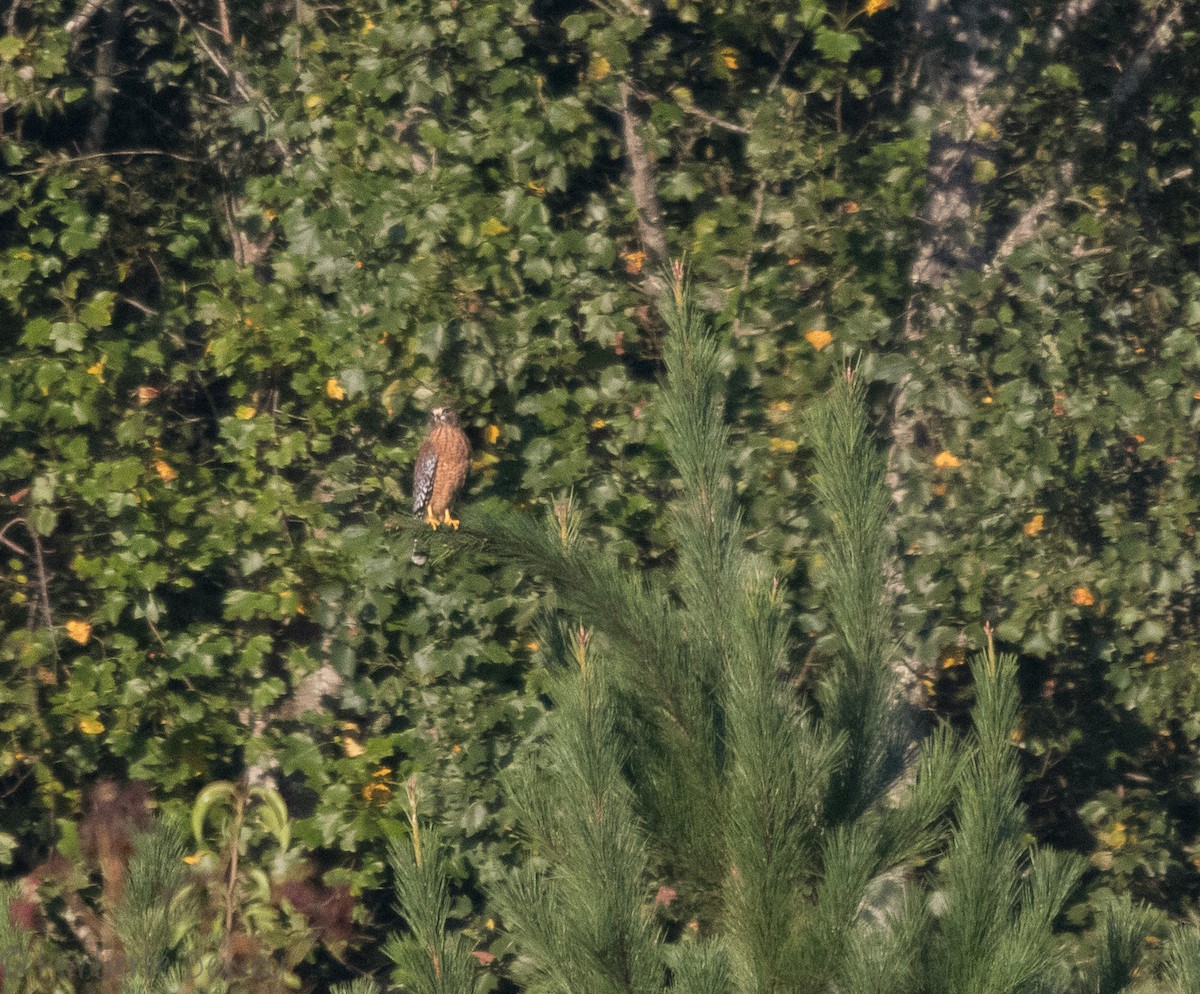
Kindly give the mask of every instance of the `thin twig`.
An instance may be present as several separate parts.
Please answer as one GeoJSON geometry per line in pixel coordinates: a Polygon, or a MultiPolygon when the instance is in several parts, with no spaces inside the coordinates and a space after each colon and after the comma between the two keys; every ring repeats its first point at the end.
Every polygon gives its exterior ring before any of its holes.
{"type": "Polygon", "coordinates": [[[205,161],[198,158],[158,149],[131,149],[125,150],[100,151],[76,156],[48,158],[42,159],[39,167],[22,170],[12,170],[9,175],[20,176],[39,175],[54,167],[72,165],[90,160],[120,157],[155,156],[170,158],[181,162],[194,163],[205,161]]]}
{"type": "Polygon", "coordinates": [[[11,520],[0,529],[0,541],[9,548],[15,552],[27,558],[30,556],[29,551],[21,547],[11,540],[7,538],[5,534],[9,528],[16,524],[25,524],[25,518],[19,517],[11,520]]]}
{"type": "Polygon", "coordinates": [[[48,632],[56,660],[60,658],[49,592],[49,580],[45,565],[44,551],[37,531],[30,522],[25,521],[26,529],[32,539],[34,552],[34,560],[42,603],[44,621],[48,632]]]}
{"type": "Polygon", "coordinates": [[[0,530],[0,540],[6,547],[28,559],[32,558],[37,576],[40,603],[44,624],[47,629],[56,660],[59,654],[49,590],[49,577],[45,564],[45,557],[39,534],[29,519],[23,515],[10,520],[0,530]],[[32,552],[24,549],[7,537],[6,533],[9,529],[18,524],[24,527],[32,542],[32,552]]]}
{"type": "Polygon", "coordinates": [[[777,71],[766,91],[767,95],[771,95],[781,84],[783,76],[799,44],[799,37],[790,41],[783,54],[777,62],[777,71]]]}
{"type": "Polygon", "coordinates": [[[158,311],[130,297],[122,297],[121,301],[133,307],[147,316],[158,316],[158,311]]]}
{"type": "MultiPolygon", "coordinates": [[[[751,130],[749,126],[735,123],[718,117],[690,102],[681,102],[677,100],[675,105],[687,114],[694,116],[716,127],[738,134],[748,135],[751,130]]],[[[657,102],[662,99],[631,83],[632,92],[640,99],[647,102],[657,102]]]]}

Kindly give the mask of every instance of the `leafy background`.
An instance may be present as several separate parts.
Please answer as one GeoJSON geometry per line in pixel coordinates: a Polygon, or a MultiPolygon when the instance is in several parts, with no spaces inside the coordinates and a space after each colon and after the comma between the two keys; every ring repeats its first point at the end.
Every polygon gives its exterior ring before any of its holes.
{"type": "Polygon", "coordinates": [[[710,317],[726,338],[737,485],[754,543],[775,560],[809,626],[797,635],[796,665],[819,665],[824,620],[808,577],[812,528],[804,411],[846,362],[858,361],[873,387],[880,443],[890,445],[902,635],[898,656],[928,714],[958,720],[971,698],[961,665],[986,618],[1022,660],[1026,793],[1039,837],[1089,855],[1094,870],[1070,920],[1083,929],[1106,891],[1129,891],[1179,917],[1193,915],[1198,888],[1197,430],[1200,410],[1197,34],[1171,2],[842,6],[835,2],[498,3],[483,1],[239,5],[106,0],[12,6],[0,42],[0,356],[3,641],[0,645],[0,858],[9,877],[27,875],[54,847],[74,855],[88,787],[100,777],[147,782],[161,810],[184,813],[207,784],[266,770],[287,797],[295,847],[354,898],[352,939],[335,956],[322,946],[297,967],[308,984],[380,965],[375,941],[389,922],[384,841],[406,825],[404,781],[417,775],[422,815],[440,822],[456,853],[463,916],[485,951],[498,933],[481,887],[506,872],[517,844],[498,775],[537,740],[543,716],[533,589],[477,542],[418,532],[407,511],[409,472],[428,409],[441,398],[458,405],[475,454],[462,516],[491,501],[537,513],[572,489],[593,536],[642,569],[672,556],[663,528],[674,486],[655,425],[661,327],[652,305],[666,256],[685,256],[710,317]]]}

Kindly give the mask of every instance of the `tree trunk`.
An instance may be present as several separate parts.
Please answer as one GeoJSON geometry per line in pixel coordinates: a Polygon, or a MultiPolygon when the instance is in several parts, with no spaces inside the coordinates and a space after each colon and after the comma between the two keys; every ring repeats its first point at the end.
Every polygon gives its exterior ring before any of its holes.
{"type": "Polygon", "coordinates": [[[90,153],[100,151],[104,146],[109,127],[116,90],[114,79],[117,67],[116,50],[122,19],[121,0],[105,0],[101,25],[101,36],[95,55],[93,90],[94,112],[90,122],[84,148],[90,153]]]}

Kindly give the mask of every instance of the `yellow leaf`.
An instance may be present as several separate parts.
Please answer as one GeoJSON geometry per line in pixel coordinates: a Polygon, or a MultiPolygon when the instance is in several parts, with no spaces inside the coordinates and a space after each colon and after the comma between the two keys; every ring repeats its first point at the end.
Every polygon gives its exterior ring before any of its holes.
{"type": "Polygon", "coordinates": [[[398,379],[392,381],[385,389],[381,396],[381,402],[385,410],[389,417],[394,415],[394,401],[400,387],[400,382],[398,379]]]}
{"type": "Polygon", "coordinates": [[[84,734],[91,735],[99,735],[105,731],[105,726],[98,720],[91,718],[83,718],[79,720],[79,728],[84,734]]]}
{"type": "Polygon", "coordinates": [[[365,20],[362,30],[362,34],[365,35],[375,29],[375,24],[368,16],[365,20]]]}
{"type": "Polygon", "coordinates": [[[934,459],[934,466],[940,469],[955,468],[961,466],[961,460],[955,456],[948,450],[942,450],[934,459]]]}
{"type": "Polygon", "coordinates": [[[500,430],[497,424],[488,424],[484,430],[484,437],[487,444],[495,444],[500,435],[500,430]]]}
{"type": "Polygon", "coordinates": [[[794,440],[772,437],[769,441],[769,448],[771,452],[780,453],[794,453],[798,447],[798,443],[794,440]]]}
{"type": "Polygon", "coordinates": [[[257,412],[255,407],[250,405],[239,405],[235,411],[235,417],[240,420],[249,420],[255,417],[257,412]]]}
{"type": "Polygon", "coordinates": [[[365,752],[365,748],[355,740],[347,736],[342,739],[343,750],[346,756],[353,758],[360,756],[365,752]]]}
{"type": "Polygon", "coordinates": [[[598,53],[594,53],[588,68],[588,78],[594,81],[601,81],[607,77],[611,72],[611,65],[608,59],[598,53]]]}
{"type": "Polygon", "coordinates": [[[90,622],[85,620],[68,620],[65,626],[68,637],[82,646],[90,640],[92,630],[92,626],[90,622]]]}
{"type": "Polygon", "coordinates": [[[170,482],[177,478],[177,471],[172,467],[163,459],[157,459],[154,464],[154,468],[156,472],[164,482],[170,482]]]}
{"type": "Polygon", "coordinates": [[[340,400],[344,399],[346,395],[345,390],[336,378],[331,377],[327,381],[325,387],[325,391],[328,397],[335,400],[340,400]]]}
{"type": "Polygon", "coordinates": [[[791,408],[791,404],[787,401],[782,400],[773,402],[769,405],[771,410],[777,412],[788,412],[791,408]]]}
{"type": "Polygon", "coordinates": [[[804,337],[815,350],[819,351],[826,347],[832,342],[833,338],[832,334],[828,330],[822,329],[811,329],[805,333],[804,337]]]}
{"type": "Polygon", "coordinates": [[[1072,603],[1078,606],[1092,606],[1095,602],[1095,597],[1088,588],[1081,586],[1073,589],[1071,597],[1072,603]]]}
{"type": "Polygon", "coordinates": [[[318,94],[313,93],[308,95],[304,101],[304,105],[307,110],[313,110],[319,107],[323,104],[323,98],[318,94]]]}
{"type": "Polygon", "coordinates": [[[891,0],[867,0],[865,11],[869,17],[887,9],[891,4],[891,0]]]}
{"type": "Polygon", "coordinates": [[[480,230],[483,235],[487,237],[495,237],[511,230],[494,216],[489,218],[481,224],[480,230]]]}
{"type": "Polygon", "coordinates": [[[205,853],[201,852],[190,854],[182,857],[183,862],[188,865],[195,865],[202,859],[205,853]]]}
{"type": "Polygon", "coordinates": [[[143,385],[136,388],[134,393],[139,404],[144,405],[155,399],[159,395],[160,391],[156,388],[147,385],[143,385]]]}
{"type": "Polygon", "coordinates": [[[103,374],[106,362],[106,356],[102,356],[100,360],[87,368],[87,373],[98,378],[101,382],[105,382],[103,374]]]}
{"type": "Polygon", "coordinates": [[[720,50],[720,57],[726,69],[732,71],[737,70],[739,66],[736,50],[730,47],[725,47],[720,50]]]}
{"type": "Polygon", "coordinates": [[[1031,518],[1023,527],[1024,534],[1031,537],[1037,535],[1044,527],[1044,514],[1038,513],[1031,518]]]}
{"type": "Polygon", "coordinates": [[[602,429],[606,426],[606,421],[603,419],[595,419],[591,424],[592,428],[597,430],[602,429]]]}

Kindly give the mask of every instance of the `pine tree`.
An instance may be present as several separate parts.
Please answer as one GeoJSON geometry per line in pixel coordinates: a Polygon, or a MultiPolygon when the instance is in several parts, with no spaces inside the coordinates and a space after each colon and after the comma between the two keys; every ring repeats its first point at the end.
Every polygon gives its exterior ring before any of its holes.
{"type": "Polygon", "coordinates": [[[678,272],[663,311],[670,331],[664,353],[667,376],[661,401],[664,441],[682,485],[670,519],[677,565],[667,575],[633,575],[561,526],[571,515],[561,507],[548,532],[522,520],[495,519],[486,526],[497,548],[532,565],[553,592],[560,618],[582,619],[566,664],[550,684],[555,706],[543,770],[513,786],[535,858],[502,900],[534,989],[579,990],[579,965],[564,962],[590,947],[593,962],[620,948],[607,983],[614,990],[648,990],[686,981],[700,989],[825,990],[843,968],[865,893],[883,873],[934,848],[936,825],[950,802],[957,763],[944,733],[934,738],[902,803],[886,803],[887,792],[902,767],[903,725],[887,659],[892,625],[883,590],[887,501],[881,456],[867,437],[860,386],[848,376],[813,419],[819,489],[833,526],[829,543],[831,611],[840,639],[839,657],[813,700],[804,701],[789,683],[790,618],[784,594],[765,562],[750,551],[731,483],[720,346],[692,305],[678,272]],[[670,915],[657,918],[649,898],[656,883],[678,897],[670,915]],[[680,942],[651,921],[694,922],[680,942]]]}
{"type": "MultiPolygon", "coordinates": [[[[824,584],[835,644],[815,689],[797,691],[787,601],[765,562],[751,552],[732,488],[719,342],[696,314],[678,269],[663,310],[668,328],[661,406],[664,442],[681,484],[671,515],[674,566],[650,575],[632,571],[584,539],[571,500],[555,507],[548,528],[519,517],[493,515],[481,529],[496,550],[532,568],[548,589],[556,620],[549,627],[551,717],[539,765],[514,776],[510,785],[530,851],[526,864],[497,896],[517,954],[513,973],[527,991],[590,992],[956,992],[1111,991],[1125,989],[1150,920],[1130,904],[1113,906],[1088,969],[1074,971],[1054,925],[1080,874],[1079,861],[1026,843],[1019,757],[1012,740],[1018,705],[1015,660],[989,647],[972,665],[977,696],[968,735],[940,727],[918,744],[890,668],[894,619],[885,591],[889,505],[882,455],[870,436],[863,390],[850,371],[816,407],[809,421],[818,498],[828,518],[824,584]]],[[[1196,950],[1180,938],[1168,962],[1181,990],[1191,982],[1196,950]]]]}
{"type": "MultiPolygon", "coordinates": [[[[411,778],[406,785],[409,812],[410,832],[408,839],[391,839],[388,858],[393,871],[398,910],[408,926],[407,934],[390,936],[383,950],[396,966],[396,976],[405,990],[420,994],[475,994],[481,981],[466,938],[448,927],[450,912],[449,879],[449,854],[438,833],[418,822],[417,783],[411,778]]],[[[366,982],[347,989],[351,994],[370,994],[374,986],[366,982]]]]}

